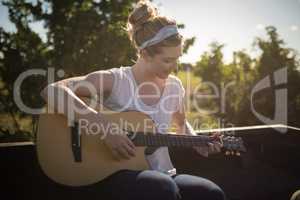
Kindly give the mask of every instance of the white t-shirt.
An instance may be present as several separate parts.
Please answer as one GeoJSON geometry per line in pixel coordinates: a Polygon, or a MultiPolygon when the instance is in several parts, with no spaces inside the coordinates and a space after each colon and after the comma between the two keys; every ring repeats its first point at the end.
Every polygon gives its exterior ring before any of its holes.
{"type": "MultiPolygon", "coordinates": [[[[160,98],[158,102],[154,105],[148,105],[143,102],[138,96],[138,86],[133,75],[131,66],[116,68],[108,70],[114,75],[114,81],[112,90],[110,96],[103,102],[104,106],[110,109],[117,111],[124,111],[133,110],[142,112],[146,114],[153,120],[155,125],[158,132],[163,134],[166,133],[171,124],[172,114],[180,109],[180,105],[182,104],[185,92],[180,79],[175,76],[171,75],[167,78],[166,85],[160,98]]],[[[166,173],[171,175],[176,174],[176,169],[174,168],[170,159],[169,152],[167,147],[160,147],[150,155],[146,155],[146,160],[148,161],[150,169],[156,170],[161,172],[166,173]]]]}

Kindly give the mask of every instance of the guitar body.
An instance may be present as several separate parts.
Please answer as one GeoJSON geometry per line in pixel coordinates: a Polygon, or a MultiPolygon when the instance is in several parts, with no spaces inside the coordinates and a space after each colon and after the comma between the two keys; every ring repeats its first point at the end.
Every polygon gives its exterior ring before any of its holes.
{"type": "MultiPolygon", "coordinates": [[[[145,147],[155,147],[154,149],[161,146],[178,147],[184,148],[188,147],[205,145],[209,142],[215,141],[215,139],[204,135],[193,136],[170,134],[161,134],[157,132],[156,127],[152,119],[147,115],[141,112],[134,111],[122,112],[116,112],[103,108],[95,109],[103,114],[107,120],[111,122],[111,125],[135,134],[132,138],[128,135],[137,148],[136,156],[128,160],[116,160],[106,145],[101,137],[106,135],[106,131],[100,132],[104,128],[99,127],[99,134],[94,134],[90,131],[91,127],[87,126],[87,122],[78,121],[78,129],[68,126],[68,121],[66,115],[47,112],[39,116],[39,120],[36,141],[37,155],[41,167],[47,176],[56,182],[64,185],[73,186],[82,186],[92,184],[102,180],[120,170],[128,169],[131,170],[144,170],[149,168],[148,163],[145,157],[145,147]],[[74,135],[79,136],[74,140],[74,135]],[[73,141],[79,141],[79,144],[73,141]]],[[[238,154],[246,151],[242,138],[236,138],[232,136],[227,136],[222,138],[222,143],[223,149],[227,149],[226,153],[228,152],[233,156],[235,151],[238,154]]],[[[86,102],[90,102],[90,99],[82,98],[86,102]]],[[[153,148],[150,148],[147,153],[153,152],[153,148]]]]}
{"type": "MultiPolygon", "coordinates": [[[[137,147],[137,151],[136,156],[128,160],[117,161],[112,155],[108,148],[101,139],[101,135],[91,135],[81,130],[81,148],[82,162],[75,162],[71,144],[71,127],[68,126],[67,118],[61,114],[47,114],[41,114],[39,118],[38,129],[36,141],[37,154],[40,165],[45,174],[57,183],[70,186],[81,186],[95,183],[122,169],[139,170],[144,170],[149,168],[144,153],[145,147],[137,147]]],[[[134,127],[134,131],[145,131],[154,133],[155,127],[153,121],[148,117],[149,116],[139,112],[132,111],[126,112],[108,114],[104,114],[111,122],[119,124],[121,128],[125,121],[130,124],[131,127],[134,127]],[[147,121],[145,126],[145,120],[147,121]]]]}

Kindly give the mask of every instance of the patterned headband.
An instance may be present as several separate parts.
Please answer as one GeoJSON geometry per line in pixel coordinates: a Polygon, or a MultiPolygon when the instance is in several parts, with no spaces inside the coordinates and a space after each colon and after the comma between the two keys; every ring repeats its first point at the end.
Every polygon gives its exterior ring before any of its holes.
{"type": "Polygon", "coordinates": [[[156,44],[173,35],[178,34],[178,29],[176,25],[168,25],[166,26],[165,26],[161,29],[159,31],[154,37],[146,41],[139,46],[138,49],[141,50],[145,48],[156,44]]]}

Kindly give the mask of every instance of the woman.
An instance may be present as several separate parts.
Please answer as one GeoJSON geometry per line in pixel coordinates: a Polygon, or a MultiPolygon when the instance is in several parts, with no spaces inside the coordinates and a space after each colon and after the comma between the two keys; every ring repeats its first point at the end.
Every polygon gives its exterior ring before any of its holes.
{"type": "MultiPolygon", "coordinates": [[[[85,76],[66,79],[49,85],[42,93],[43,98],[47,100],[47,89],[54,89],[57,101],[51,106],[58,108],[58,103],[63,105],[63,113],[67,115],[69,106],[68,102],[74,102],[73,106],[89,111],[84,114],[75,111],[75,121],[79,119],[85,119],[90,123],[97,123],[109,127],[109,121],[100,113],[89,107],[80,100],[77,96],[94,96],[88,88],[82,86],[87,84],[92,85],[96,90],[98,95],[104,96],[103,104],[107,107],[116,110],[137,110],[148,114],[156,124],[158,132],[165,133],[173,119],[177,127],[177,133],[186,134],[195,134],[185,118],[183,102],[184,90],[179,79],[169,74],[177,67],[177,62],[182,53],[182,37],[178,32],[175,20],[159,15],[156,8],[149,1],[140,1],[128,18],[128,24],[127,28],[129,36],[138,51],[138,58],[134,65],[130,67],[115,68],[108,70],[96,71],[85,76]],[[58,97],[59,91],[71,101],[58,97]]],[[[149,199],[173,200],[177,199],[192,200],[200,199],[211,200],[221,200],[226,198],[223,192],[215,183],[203,178],[177,173],[171,162],[167,147],[162,147],[146,155],[151,170],[141,171],[122,170],[93,185],[76,188],[66,187],[69,191],[89,195],[93,198],[117,199],[132,200],[149,199]],[[98,193],[93,195],[92,191],[98,193]]],[[[129,159],[135,155],[135,147],[131,140],[122,134],[113,134],[115,130],[108,128],[108,132],[104,140],[115,159],[129,159]]],[[[195,148],[199,154],[206,156],[210,153],[220,152],[221,143],[213,142],[207,146],[195,148]]],[[[120,129],[116,132],[123,133],[124,130],[120,129]]]]}

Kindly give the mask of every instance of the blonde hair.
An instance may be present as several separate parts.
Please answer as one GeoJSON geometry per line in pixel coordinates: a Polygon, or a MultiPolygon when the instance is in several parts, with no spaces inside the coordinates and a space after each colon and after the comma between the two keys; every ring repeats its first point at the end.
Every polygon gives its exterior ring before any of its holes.
{"type": "MultiPolygon", "coordinates": [[[[133,11],[130,14],[128,18],[127,27],[128,36],[136,49],[144,42],[150,39],[155,36],[158,31],[165,26],[170,25],[176,25],[176,21],[166,16],[160,15],[157,8],[147,0],[140,0],[137,4],[133,11]]],[[[160,53],[160,47],[172,47],[177,46],[182,43],[182,37],[180,34],[178,34],[171,36],[162,41],[157,44],[144,48],[150,56],[154,56],[155,54],[160,53]]]]}

